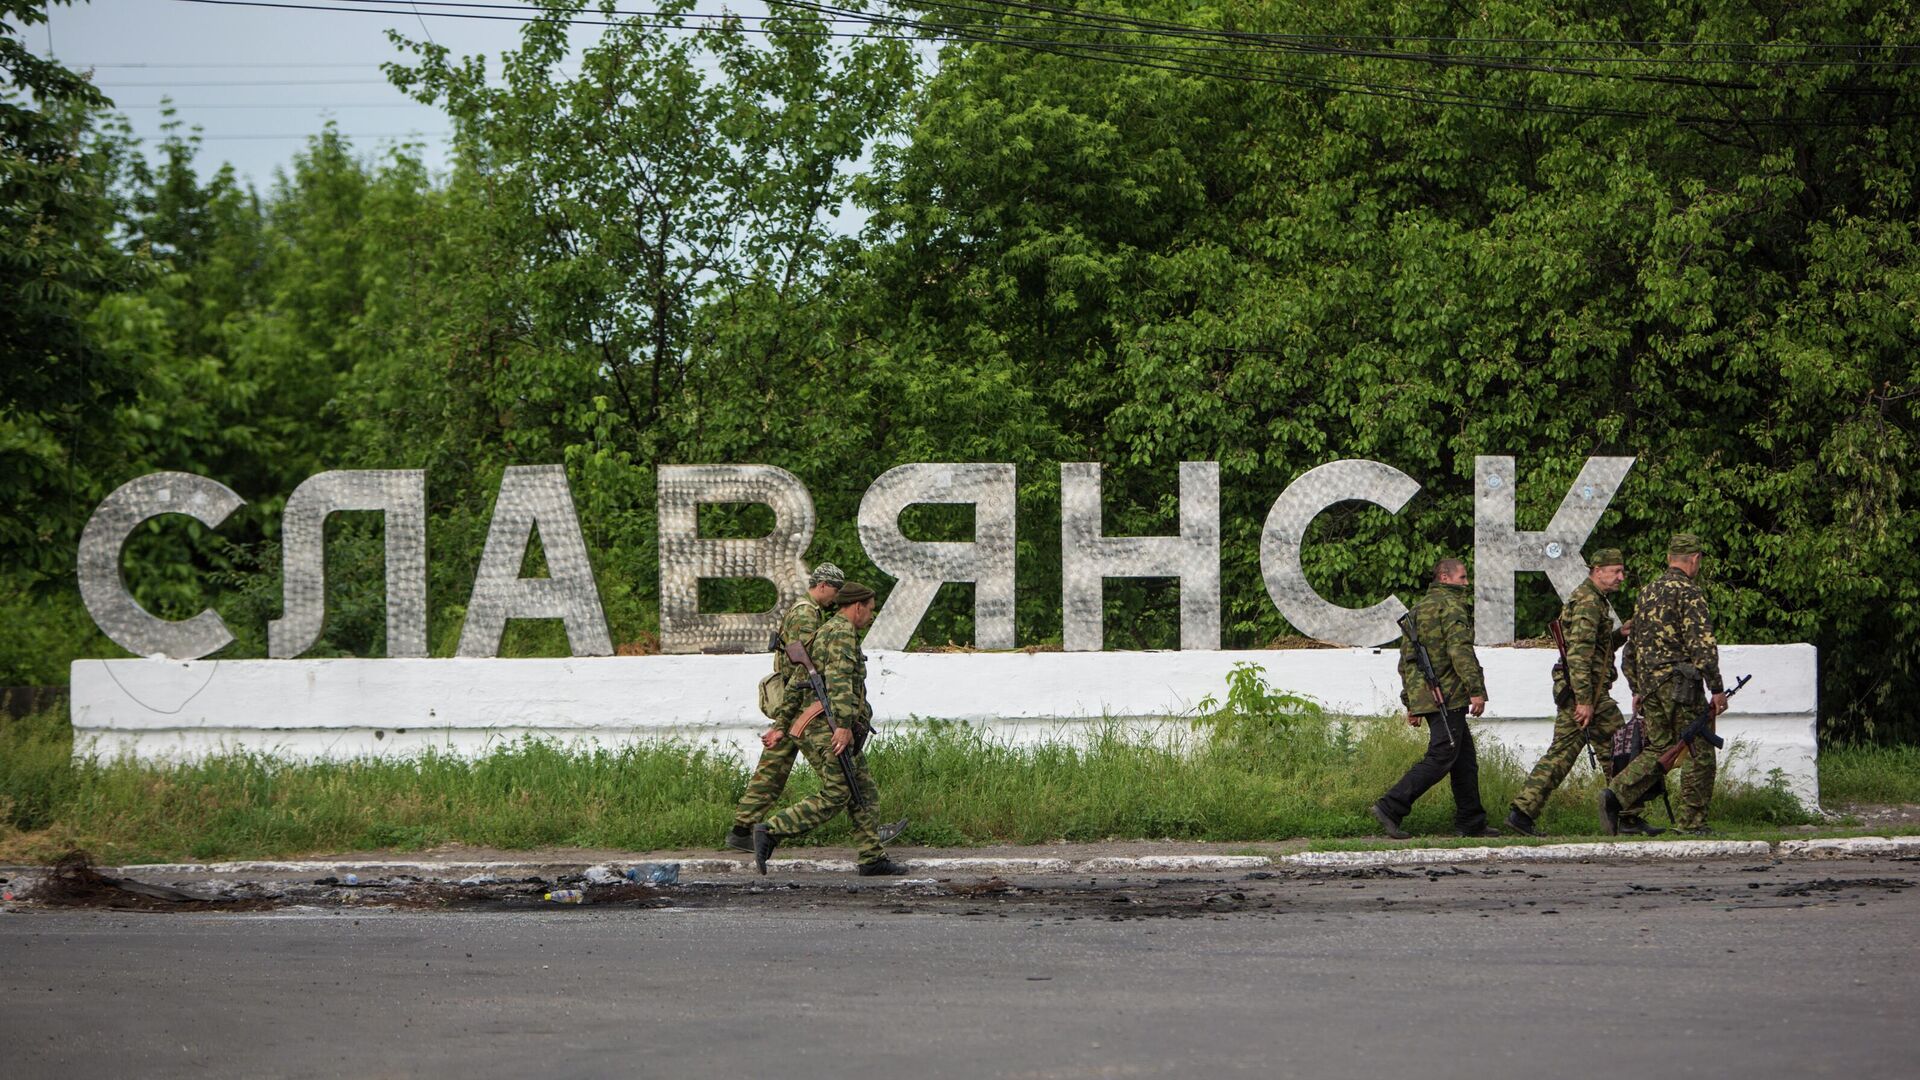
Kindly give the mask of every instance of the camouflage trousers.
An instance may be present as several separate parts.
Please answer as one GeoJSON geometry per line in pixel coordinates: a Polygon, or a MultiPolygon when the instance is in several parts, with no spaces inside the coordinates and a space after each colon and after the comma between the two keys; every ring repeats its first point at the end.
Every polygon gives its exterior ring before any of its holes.
{"type": "Polygon", "coordinates": [[[829,821],[844,808],[848,811],[857,838],[860,862],[866,863],[881,859],[886,853],[877,832],[880,823],[877,811],[878,792],[869,772],[864,754],[852,755],[853,771],[868,808],[856,811],[851,805],[850,790],[840,765],[831,751],[831,728],[823,719],[816,719],[795,742],[822,782],[820,791],[774,815],[767,823],[769,833],[778,839],[800,836],[829,821]]]}
{"type": "Polygon", "coordinates": [[[756,767],[737,806],[734,821],[736,827],[745,830],[764,820],[780,797],[800,752],[798,740],[788,736],[776,742],[772,748],[762,750],[756,767]]]}
{"type": "MultiPolygon", "coordinates": [[[[1611,782],[1610,787],[1624,808],[1637,813],[1645,799],[1660,791],[1664,775],[1658,763],[1659,757],[1674,745],[1679,735],[1698,713],[1699,704],[1675,702],[1669,693],[1655,692],[1644,696],[1641,709],[1646,739],[1644,748],[1611,782]]],[[[1716,772],[1715,752],[1702,740],[1695,740],[1699,754],[1685,765],[1674,823],[1678,828],[1689,829],[1703,827],[1716,772]]]]}
{"type": "Polygon", "coordinates": [[[1593,749],[1604,775],[1611,762],[1613,734],[1626,722],[1612,697],[1605,697],[1596,708],[1588,725],[1583,729],[1576,724],[1572,705],[1560,710],[1557,716],[1552,743],[1536,764],[1511,805],[1529,818],[1538,819],[1554,790],[1566,779],[1586,746],[1593,749]]]}

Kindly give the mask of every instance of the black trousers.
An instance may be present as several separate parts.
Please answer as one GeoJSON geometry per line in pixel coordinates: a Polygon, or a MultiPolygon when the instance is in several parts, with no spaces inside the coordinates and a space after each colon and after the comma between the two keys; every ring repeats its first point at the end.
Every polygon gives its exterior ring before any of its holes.
{"type": "Polygon", "coordinates": [[[1411,811],[1413,802],[1444,777],[1449,778],[1455,806],[1456,829],[1463,833],[1473,833],[1486,829],[1487,817],[1479,795],[1477,759],[1465,709],[1449,711],[1444,721],[1438,713],[1425,717],[1430,741],[1428,750],[1379,801],[1380,807],[1397,823],[1411,811]]]}

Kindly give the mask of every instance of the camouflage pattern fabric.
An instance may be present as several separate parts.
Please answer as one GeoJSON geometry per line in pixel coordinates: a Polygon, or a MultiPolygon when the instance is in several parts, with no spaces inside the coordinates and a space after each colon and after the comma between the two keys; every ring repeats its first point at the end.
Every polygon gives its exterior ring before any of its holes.
{"type": "MultiPolygon", "coordinates": [[[[1679,734],[1692,719],[1694,706],[1684,706],[1667,693],[1647,694],[1642,700],[1641,715],[1645,733],[1643,750],[1611,781],[1610,786],[1623,808],[1629,811],[1638,811],[1649,796],[1657,795],[1664,777],[1658,762],[1660,755],[1673,746],[1679,734]]],[[[1682,813],[1676,809],[1676,818],[1682,813]]]]}
{"type": "MultiPolygon", "coordinates": [[[[746,829],[763,820],[778,800],[800,754],[798,743],[789,737],[762,751],[755,769],[736,808],[734,822],[739,828],[746,829]]],[[[811,650],[811,639],[826,615],[823,609],[804,595],[783,616],[780,633],[783,642],[799,642],[811,650]]],[[[783,676],[788,688],[775,725],[784,729],[804,706],[804,698],[793,694],[794,673],[803,671],[779,651],[774,658],[774,672],[783,676]]],[[[799,679],[801,690],[806,690],[808,682],[799,679]]]]}
{"type": "MultiPolygon", "coordinates": [[[[1704,828],[1717,774],[1717,751],[1703,739],[1696,739],[1687,755],[1682,758],[1684,769],[1674,810],[1676,827],[1683,830],[1692,830],[1704,828]]],[[[1693,720],[1690,714],[1683,722],[1683,726],[1693,720]]]]}
{"type": "MultiPolygon", "coordinates": [[[[1465,709],[1471,696],[1486,697],[1484,677],[1473,648],[1472,603],[1469,587],[1435,582],[1412,609],[1412,624],[1428,653],[1450,708],[1465,709]]],[[[1411,715],[1434,715],[1440,712],[1415,662],[1411,642],[1403,635],[1400,644],[1400,673],[1403,684],[1401,701],[1411,715]]]]}
{"type": "Polygon", "coordinates": [[[1561,709],[1556,719],[1553,741],[1534,767],[1511,805],[1531,818],[1538,819],[1550,796],[1565,779],[1581,756],[1585,747],[1592,744],[1604,771],[1610,765],[1613,736],[1624,725],[1625,719],[1614,700],[1607,698],[1596,709],[1588,726],[1584,730],[1576,724],[1572,707],[1561,709]]]}
{"type": "Polygon", "coordinates": [[[1613,736],[1626,722],[1610,693],[1617,676],[1613,657],[1627,638],[1617,630],[1617,618],[1605,595],[1589,579],[1574,590],[1563,606],[1560,619],[1567,642],[1567,670],[1555,679],[1557,689],[1563,677],[1573,695],[1571,704],[1557,712],[1553,742],[1534,767],[1511,806],[1532,818],[1538,818],[1553,791],[1566,779],[1585,747],[1591,744],[1604,770],[1610,767],[1613,736]],[[1582,730],[1575,720],[1574,705],[1585,704],[1595,707],[1590,723],[1582,730]]]}
{"type": "Polygon", "coordinates": [[[863,729],[870,725],[872,713],[866,694],[866,657],[858,644],[858,632],[842,614],[836,613],[822,622],[814,637],[811,653],[818,669],[824,675],[835,724],[857,726],[863,729]]]}
{"type": "MultiPolygon", "coordinates": [[[[871,711],[865,692],[866,656],[858,647],[858,633],[845,616],[837,612],[825,619],[814,633],[808,651],[816,667],[825,678],[835,725],[855,724],[863,730],[870,727],[871,711]]],[[[814,702],[815,696],[803,669],[796,669],[796,675],[789,683],[779,714],[787,723],[814,702]]]]}
{"type": "Polygon", "coordinates": [[[825,723],[813,723],[796,741],[800,750],[821,780],[821,789],[804,800],[777,813],[767,821],[768,830],[774,837],[783,839],[803,835],[829,821],[843,809],[847,809],[855,832],[861,862],[872,862],[885,856],[885,849],[879,838],[878,791],[869,771],[864,754],[853,754],[854,772],[868,806],[863,811],[851,808],[850,791],[838,762],[831,751],[832,732],[825,723]]]}
{"type": "Polygon", "coordinates": [[[800,752],[799,741],[789,736],[761,751],[757,765],[736,808],[734,822],[737,827],[744,830],[763,820],[779,799],[800,752]]]}
{"type": "MultiPolygon", "coordinates": [[[[798,643],[807,648],[810,654],[812,637],[826,617],[825,611],[808,596],[802,596],[783,616],[780,629],[782,643],[798,643]]],[[[774,671],[790,683],[795,673],[802,670],[786,657],[784,650],[774,654],[774,671]]]]}
{"type": "Polygon", "coordinates": [[[1607,597],[1589,579],[1575,589],[1563,606],[1560,617],[1567,644],[1567,682],[1574,695],[1574,703],[1599,707],[1603,700],[1610,700],[1610,691],[1617,678],[1614,657],[1628,638],[1618,630],[1618,619],[1607,597]]]}
{"type": "MultiPolygon", "coordinates": [[[[1643,590],[1636,608],[1629,681],[1640,696],[1647,744],[1610,785],[1623,806],[1632,811],[1660,788],[1662,774],[1657,760],[1706,704],[1699,680],[1705,681],[1707,691],[1720,694],[1724,689],[1707,600],[1692,578],[1673,566],[1643,590]]],[[[1675,825],[1683,829],[1703,827],[1718,767],[1712,749],[1700,741],[1699,754],[1687,765],[1675,814],[1675,825]]]]}
{"type": "Polygon", "coordinates": [[[1713,694],[1724,690],[1707,599],[1693,579],[1680,569],[1671,567],[1641,592],[1636,609],[1633,638],[1638,692],[1646,696],[1670,679],[1676,668],[1687,664],[1695,668],[1713,694]]]}
{"type": "MultiPolygon", "coordinates": [[[[853,754],[855,778],[865,796],[866,810],[851,809],[851,790],[831,750],[832,730],[826,722],[810,723],[798,740],[799,748],[820,778],[821,791],[767,820],[769,832],[779,839],[803,835],[847,808],[859,842],[860,861],[872,862],[884,856],[884,848],[878,836],[878,791],[867,768],[864,754],[853,754]]],[[[858,631],[841,613],[829,616],[814,634],[811,656],[825,677],[835,725],[870,728],[872,714],[865,690],[866,659],[858,644],[858,631]]],[[[812,697],[807,681],[803,677],[794,683],[812,697]]]]}

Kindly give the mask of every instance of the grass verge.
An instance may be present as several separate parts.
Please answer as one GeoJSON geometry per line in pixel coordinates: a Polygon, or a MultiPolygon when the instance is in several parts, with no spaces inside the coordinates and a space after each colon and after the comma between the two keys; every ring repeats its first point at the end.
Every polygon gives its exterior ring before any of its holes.
{"type": "Polygon", "coordinates": [[[1882,804],[1920,804],[1920,746],[1853,746],[1832,748],[1823,752],[1820,761],[1821,798],[1830,805],[1857,803],[1882,804]]]}
{"type": "MultiPolygon", "coordinates": [[[[0,722],[0,861],[45,861],[76,845],[107,861],[236,859],[369,849],[417,850],[449,842],[517,850],[556,845],[651,850],[713,847],[726,828],[748,772],[740,761],[710,748],[676,743],[565,747],[535,740],[506,745],[479,759],[442,755],[311,764],[242,753],[171,765],[71,756],[71,728],[58,713],[0,722]]],[[[937,723],[893,729],[870,750],[886,816],[911,815],[914,844],[939,846],[1117,839],[1169,839],[1259,843],[1305,836],[1340,846],[1374,834],[1368,806],[1423,751],[1423,738],[1399,723],[1325,716],[1311,709],[1281,709],[1254,717],[1145,731],[1108,724],[1080,741],[1014,746],[966,725],[937,723]]],[[[1812,820],[1783,788],[1721,782],[1713,822],[1730,835],[1758,835],[1812,820]]],[[[1592,835],[1597,778],[1583,763],[1550,804],[1540,823],[1558,839],[1592,835]]],[[[1849,791],[1912,791],[1912,750],[1876,758],[1836,751],[1849,791]]],[[[1481,749],[1481,798],[1496,820],[1521,784],[1527,765],[1484,743],[1481,749]]],[[[1405,824],[1419,837],[1450,838],[1452,806],[1444,783],[1421,800],[1405,824]]],[[[787,798],[800,798],[818,786],[804,766],[795,772],[787,798]]],[[[818,844],[846,843],[847,826],[842,818],[816,834],[818,844]]]]}

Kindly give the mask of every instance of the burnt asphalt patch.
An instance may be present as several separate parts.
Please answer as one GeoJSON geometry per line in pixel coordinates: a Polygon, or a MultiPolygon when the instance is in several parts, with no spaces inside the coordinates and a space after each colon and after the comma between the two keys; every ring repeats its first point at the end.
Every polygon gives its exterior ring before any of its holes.
{"type": "Polygon", "coordinates": [[[1692,905],[1739,909],[1873,903],[1913,888],[1913,879],[1888,876],[1871,860],[1811,882],[1791,863],[1659,865],[1636,861],[1579,864],[1384,866],[1332,870],[1290,869],[1194,875],[1041,875],[871,880],[836,874],[805,874],[655,886],[582,873],[502,878],[435,879],[403,874],[350,880],[335,876],[286,880],[237,880],[219,875],[143,882],[102,873],[78,860],[69,860],[37,880],[19,884],[12,911],[84,908],[154,912],[368,911],[382,909],[411,912],[717,911],[1020,919],[1065,922],[1241,917],[1294,918],[1381,912],[1560,915],[1692,905]],[[559,889],[579,892],[575,904],[546,899],[559,889]]]}

